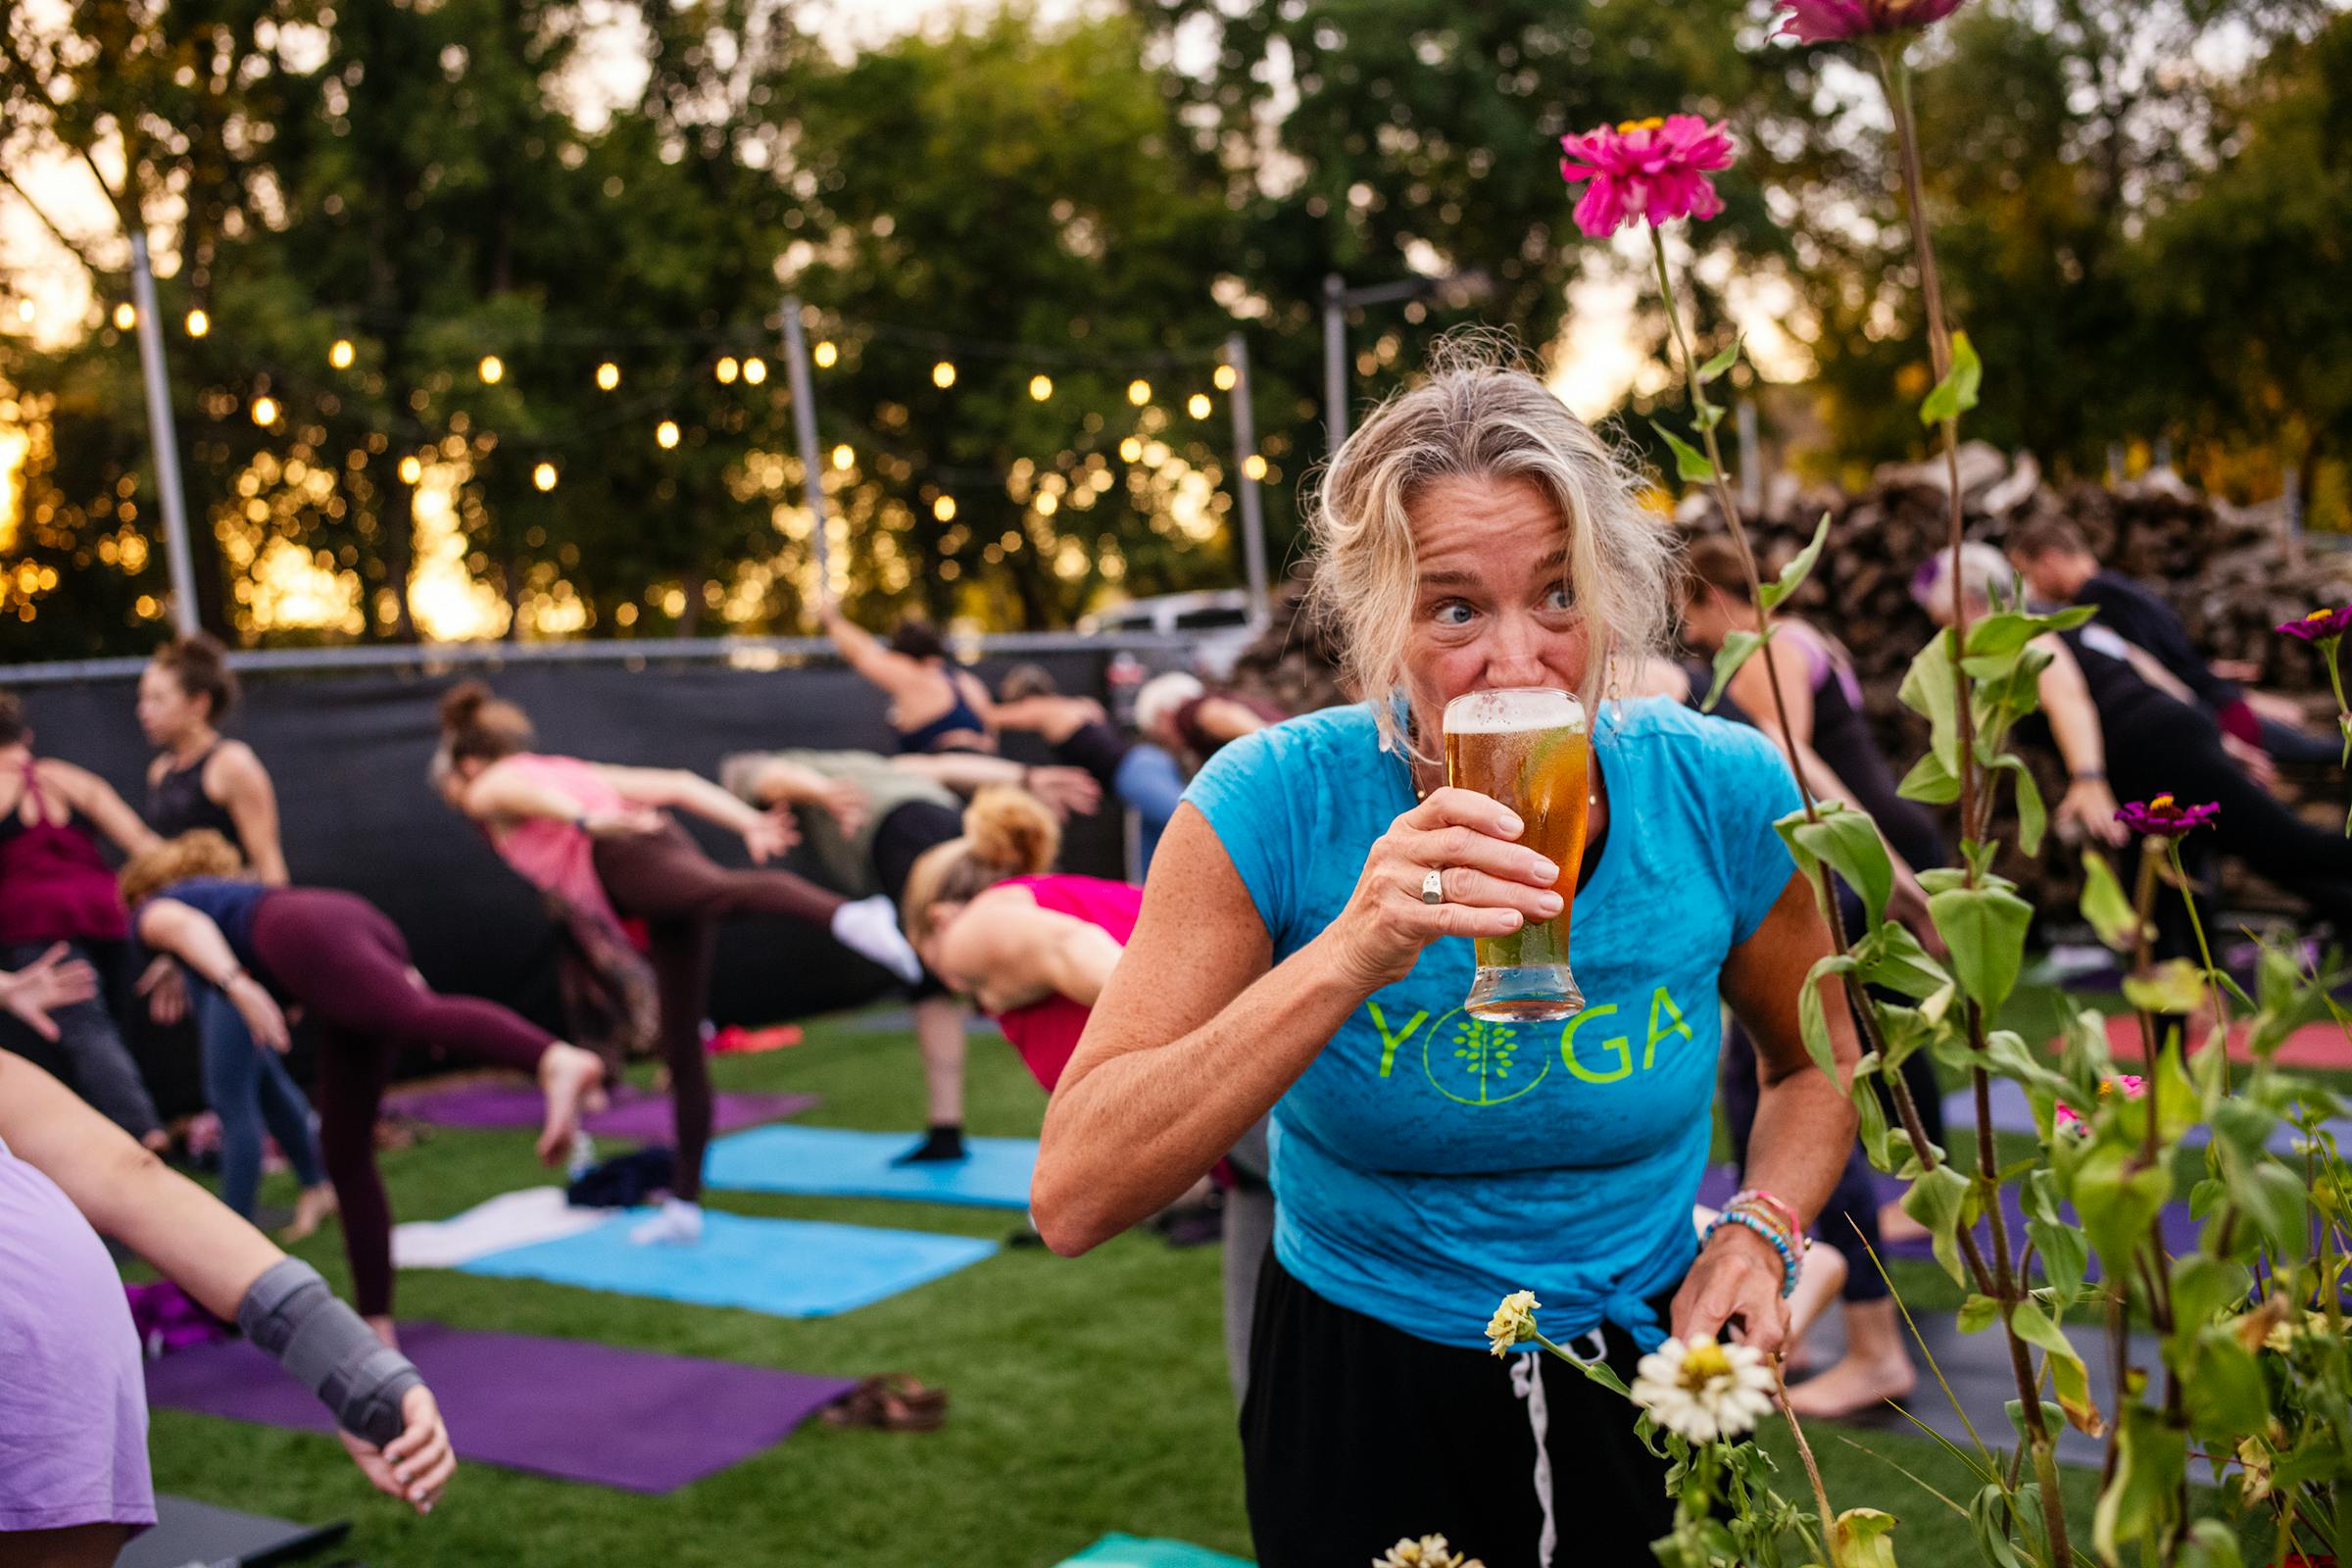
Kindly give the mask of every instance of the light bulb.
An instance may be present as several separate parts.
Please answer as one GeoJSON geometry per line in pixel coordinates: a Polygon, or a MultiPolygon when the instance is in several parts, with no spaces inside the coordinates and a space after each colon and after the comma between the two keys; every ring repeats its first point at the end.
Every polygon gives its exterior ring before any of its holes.
{"type": "Polygon", "coordinates": [[[1253,453],[1246,458],[1243,465],[1245,475],[1253,482],[1263,479],[1267,471],[1267,463],[1261,455],[1253,453]]]}
{"type": "Polygon", "coordinates": [[[1221,364],[1216,368],[1212,377],[1213,383],[1218,390],[1230,391],[1237,385],[1239,377],[1238,371],[1234,366],[1221,364]]]}
{"type": "Polygon", "coordinates": [[[353,343],[348,339],[339,338],[329,347],[328,360],[331,367],[338,369],[349,368],[355,361],[356,353],[353,343]]]}
{"type": "Polygon", "coordinates": [[[1131,382],[1127,390],[1128,401],[1133,405],[1140,407],[1149,403],[1152,395],[1152,389],[1148,380],[1137,378],[1131,382]]]}
{"type": "Polygon", "coordinates": [[[596,370],[595,379],[597,385],[600,389],[608,392],[615,389],[620,382],[621,374],[619,368],[612,362],[608,361],[601,364],[596,370]]]}
{"type": "Polygon", "coordinates": [[[1187,408],[1189,414],[1195,420],[1207,418],[1212,411],[1211,399],[1204,393],[1195,393],[1188,399],[1187,408]]]}
{"type": "Polygon", "coordinates": [[[679,425],[672,419],[662,419],[657,426],[656,439],[659,446],[665,450],[673,449],[678,445],[680,438],[679,425]]]}
{"type": "Polygon", "coordinates": [[[957,513],[956,504],[953,496],[943,494],[935,500],[932,508],[935,518],[942,522],[952,521],[957,513]]]}
{"type": "Polygon", "coordinates": [[[1029,392],[1034,401],[1043,402],[1050,398],[1054,389],[1054,382],[1050,376],[1041,373],[1033,376],[1029,383],[1029,392]]]}
{"type": "Polygon", "coordinates": [[[756,385],[763,383],[768,373],[764,359],[755,356],[745,360],[742,368],[743,379],[749,384],[756,385]]]}
{"type": "Polygon", "coordinates": [[[398,473],[404,483],[415,485],[419,481],[422,471],[422,466],[418,458],[414,455],[403,457],[398,466],[398,473]]]}
{"type": "Polygon", "coordinates": [[[126,331],[132,329],[138,323],[136,307],[126,301],[116,306],[113,315],[113,322],[118,329],[126,331]]]}
{"type": "Polygon", "coordinates": [[[932,371],[932,379],[935,386],[942,389],[952,387],[956,379],[956,370],[953,363],[943,360],[934,365],[932,371]]]}
{"type": "Polygon", "coordinates": [[[498,355],[484,355],[478,363],[477,369],[480,379],[486,384],[495,384],[502,379],[505,368],[502,360],[498,355]]]}
{"type": "Polygon", "coordinates": [[[280,408],[274,399],[266,394],[253,399],[250,410],[253,420],[257,425],[265,427],[276,422],[280,408]]]}
{"type": "Polygon", "coordinates": [[[714,367],[714,377],[722,384],[732,384],[737,378],[740,368],[737,361],[731,356],[719,358],[714,367]]]}
{"type": "Polygon", "coordinates": [[[557,486],[559,475],[554,464],[543,461],[534,466],[532,472],[532,479],[536,488],[542,492],[552,491],[557,486]]]}
{"type": "Polygon", "coordinates": [[[820,340],[813,347],[811,354],[814,365],[820,368],[830,368],[837,363],[839,352],[837,347],[831,340],[820,340]]]}
{"type": "Polygon", "coordinates": [[[185,327],[189,336],[200,339],[208,334],[210,325],[209,314],[201,308],[188,310],[185,319],[185,327]]]}
{"type": "Polygon", "coordinates": [[[1131,435],[1120,442],[1118,449],[1120,458],[1126,463],[1133,464],[1140,462],[1143,455],[1143,443],[1139,438],[1131,435]]]}
{"type": "Polygon", "coordinates": [[[831,458],[833,466],[837,469],[846,470],[854,465],[855,455],[853,448],[847,444],[839,444],[832,451],[831,458]]]}

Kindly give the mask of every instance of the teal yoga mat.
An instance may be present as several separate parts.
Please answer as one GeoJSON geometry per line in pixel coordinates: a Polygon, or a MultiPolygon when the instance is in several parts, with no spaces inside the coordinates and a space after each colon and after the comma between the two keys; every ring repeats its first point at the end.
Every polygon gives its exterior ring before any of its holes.
{"type": "Polygon", "coordinates": [[[1181,1542],[1110,1534],[1065,1561],[1057,1568],[1075,1568],[1082,1564],[1090,1568],[1254,1568],[1250,1561],[1181,1542]]]}
{"type": "Polygon", "coordinates": [[[704,1236],[698,1245],[638,1245],[630,1240],[629,1229],[651,1211],[627,1211],[594,1230],[489,1254],[464,1264],[461,1271],[496,1277],[527,1278],[594,1290],[712,1306],[734,1307],[787,1317],[829,1317],[882,1300],[975,1263],[998,1250],[996,1243],[968,1237],[706,1211],[704,1236]]]}
{"type": "Polygon", "coordinates": [[[916,1145],[919,1135],[778,1124],[734,1133],[710,1144],[703,1168],[707,1188],[807,1195],[899,1199],[1026,1210],[1038,1145],[1034,1139],[968,1138],[966,1159],[895,1165],[890,1162],[916,1145]]]}

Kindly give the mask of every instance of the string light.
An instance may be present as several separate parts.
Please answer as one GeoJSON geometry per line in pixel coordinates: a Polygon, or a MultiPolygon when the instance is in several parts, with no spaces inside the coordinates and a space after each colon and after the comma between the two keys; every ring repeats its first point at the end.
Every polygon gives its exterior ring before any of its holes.
{"type": "Polygon", "coordinates": [[[257,425],[267,427],[276,421],[279,411],[276,400],[267,395],[254,398],[250,410],[251,417],[257,425]]]}
{"type": "Polygon", "coordinates": [[[1208,418],[1212,411],[1211,399],[1204,393],[1195,393],[1188,399],[1187,408],[1189,415],[1196,420],[1208,418]]]}
{"type": "Polygon", "coordinates": [[[114,325],[120,330],[128,331],[136,325],[137,319],[136,307],[126,301],[116,306],[113,315],[114,325]]]}
{"type": "Polygon", "coordinates": [[[1121,460],[1131,465],[1140,462],[1143,455],[1143,444],[1139,437],[1130,435],[1120,442],[1118,450],[1121,460]]]}
{"type": "Polygon", "coordinates": [[[1235,367],[1228,364],[1220,364],[1214,370],[1212,378],[1214,386],[1221,391],[1231,391],[1238,383],[1239,375],[1235,367]]]}
{"type": "Polygon", "coordinates": [[[552,491],[557,486],[559,475],[555,465],[550,462],[543,461],[534,466],[532,472],[532,480],[536,488],[543,493],[552,491]]]}
{"type": "Polygon", "coordinates": [[[1058,504],[1056,496],[1051,492],[1041,492],[1036,497],[1034,505],[1037,512],[1041,516],[1051,516],[1056,512],[1058,504]]]}
{"type": "Polygon", "coordinates": [[[757,385],[763,383],[767,375],[767,368],[764,359],[755,356],[747,359],[742,366],[743,378],[748,384],[757,385]]]}
{"type": "Polygon", "coordinates": [[[837,363],[839,355],[838,347],[830,340],[820,340],[813,347],[811,354],[814,365],[819,368],[830,368],[837,363]]]}
{"type": "Polygon", "coordinates": [[[29,297],[19,301],[17,313],[21,321],[30,323],[35,319],[36,308],[33,301],[29,297]]]}
{"type": "Polygon", "coordinates": [[[956,378],[956,369],[952,362],[943,360],[936,363],[932,369],[932,380],[934,385],[942,390],[953,386],[956,378]]]}
{"type": "Polygon", "coordinates": [[[732,356],[719,358],[714,367],[714,374],[717,381],[722,384],[731,384],[736,380],[740,369],[738,363],[732,356]]]}
{"type": "Polygon", "coordinates": [[[1053,395],[1054,383],[1051,377],[1042,373],[1033,376],[1029,383],[1029,393],[1033,400],[1041,403],[1046,401],[1053,395]]]}
{"type": "Polygon", "coordinates": [[[496,384],[502,379],[504,372],[503,361],[498,355],[484,355],[477,365],[477,371],[481,380],[486,384],[496,384]]]}
{"type": "Polygon", "coordinates": [[[1152,395],[1152,389],[1149,382],[1140,377],[1130,382],[1127,392],[1128,401],[1134,406],[1141,407],[1149,403],[1152,395]]]}
{"type": "Polygon", "coordinates": [[[956,504],[953,496],[943,494],[934,501],[932,510],[936,520],[943,522],[952,521],[956,514],[956,504]]]}
{"type": "Polygon", "coordinates": [[[620,369],[615,363],[608,361],[601,364],[596,370],[595,379],[597,386],[602,390],[609,392],[614,390],[619,384],[621,377],[620,369]]]}
{"type": "Polygon", "coordinates": [[[837,470],[846,470],[854,465],[855,455],[853,448],[847,444],[839,444],[832,451],[831,457],[832,465],[837,470]]]}
{"type": "Polygon", "coordinates": [[[209,314],[200,307],[188,311],[185,319],[185,329],[191,338],[201,338],[207,335],[210,325],[209,314]]]}
{"type": "Polygon", "coordinates": [[[349,339],[339,338],[331,345],[327,357],[331,368],[338,369],[346,369],[352,366],[356,357],[355,347],[349,339]]]}
{"type": "Polygon", "coordinates": [[[421,479],[422,466],[419,459],[413,454],[403,458],[398,466],[399,477],[404,483],[415,485],[421,479]]]}
{"type": "Polygon", "coordinates": [[[1251,481],[1258,481],[1263,479],[1267,471],[1267,463],[1262,455],[1252,453],[1246,458],[1243,465],[1244,473],[1251,481]]]}
{"type": "Polygon", "coordinates": [[[656,431],[656,440],[658,445],[664,450],[674,449],[678,445],[680,438],[679,426],[673,419],[662,419],[658,425],[656,431]]]}

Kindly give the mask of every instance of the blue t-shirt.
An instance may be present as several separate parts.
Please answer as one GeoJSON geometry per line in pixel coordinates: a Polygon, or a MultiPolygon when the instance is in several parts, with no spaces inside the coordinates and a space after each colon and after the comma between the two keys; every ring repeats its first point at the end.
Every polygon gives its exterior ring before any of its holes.
{"type": "Polygon", "coordinates": [[[254,952],[252,936],[255,914],[262,901],[272,889],[262,883],[239,879],[194,877],[166,886],[155,895],[188,906],[212,919],[228,943],[240,965],[267,982],[267,971],[254,952]]]}
{"type": "MultiPolygon", "coordinates": [[[[1271,1146],[1278,1260],[1317,1295],[1428,1341],[1478,1348],[1494,1307],[1511,1291],[1533,1290],[1551,1339],[1586,1334],[1607,1318],[1651,1345],[1664,1333],[1646,1299],[1680,1281],[1696,1253],[1690,1213],[1708,1150],[1720,1035],[1719,977],[1726,956],[1759,927],[1795,869],[1772,824],[1799,803],[1786,763],[1758,732],[1653,699],[1605,709],[1593,741],[1611,810],[1597,865],[1575,898],[1571,966],[1588,1004],[1570,1020],[1539,1025],[1483,1024],[1460,1011],[1476,966],[1470,939],[1443,938],[1426,949],[1411,973],[1362,1004],[1273,1109],[1271,1146]]],[[[1372,844],[1415,800],[1405,760],[1380,751],[1372,710],[1359,704],[1296,718],[1225,747],[1194,780],[1186,796],[1214,829],[1269,931],[1278,963],[1316,938],[1345,908],[1372,844]]]]}

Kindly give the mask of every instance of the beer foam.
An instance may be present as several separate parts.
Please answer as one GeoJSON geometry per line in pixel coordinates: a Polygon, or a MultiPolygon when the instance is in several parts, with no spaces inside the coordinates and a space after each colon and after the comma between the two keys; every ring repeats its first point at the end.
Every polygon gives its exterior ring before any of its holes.
{"type": "Polygon", "coordinates": [[[1585,727],[1585,713],[1580,700],[1572,694],[1559,690],[1527,688],[1473,692],[1452,700],[1446,709],[1443,727],[1446,734],[1513,733],[1565,728],[1581,732],[1585,727]]]}

